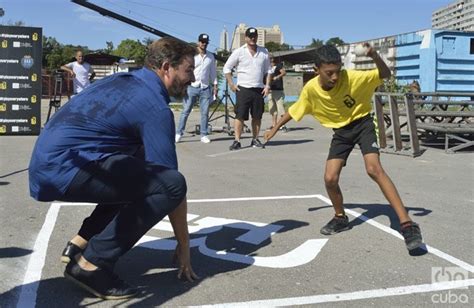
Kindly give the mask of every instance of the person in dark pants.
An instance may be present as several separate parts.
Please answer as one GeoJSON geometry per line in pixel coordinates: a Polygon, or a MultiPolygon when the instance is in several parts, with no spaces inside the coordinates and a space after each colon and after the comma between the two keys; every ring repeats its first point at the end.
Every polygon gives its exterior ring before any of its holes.
{"type": "Polygon", "coordinates": [[[292,119],[299,121],[307,114],[312,115],[325,127],[332,128],[334,133],[327,158],[324,178],[326,189],[336,214],[320,231],[323,235],[331,235],[350,229],[349,220],[344,210],[342,191],[339,185],[340,174],[356,144],[360,147],[363,157],[367,174],[376,182],[400,220],[400,230],[404,238],[408,250],[416,249],[422,245],[422,238],[420,229],[418,224],[412,221],[406,209],[394,184],[384,170],[381,164],[374,120],[370,113],[372,108],[371,99],[375,89],[382,84],[384,78],[389,78],[391,74],[390,70],[374,48],[366,44],[366,56],[372,58],[377,68],[369,71],[346,70],[342,68],[341,55],[336,47],[329,45],[325,45],[317,49],[315,60],[316,77],[307,82],[302,91],[297,102],[292,105],[272,130],[266,132],[264,138],[266,143],[276,134],[279,128],[292,119]]]}
{"type": "MultiPolygon", "coordinates": [[[[271,67],[273,75],[270,92],[268,96],[268,106],[269,112],[272,117],[272,125],[270,129],[277,125],[278,119],[278,114],[281,118],[285,112],[284,101],[285,97],[283,83],[283,78],[286,74],[286,70],[284,69],[283,64],[280,59],[272,56],[270,57],[271,63],[271,67]]],[[[283,131],[287,131],[286,126],[282,126],[283,131]]]]}
{"type": "Polygon", "coordinates": [[[114,74],[95,83],[73,98],[57,112],[47,124],[38,138],[33,151],[29,167],[30,195],[38,201],[98,202],[93,214],[84,221],[78,236],[83,240],[76,242],[76,250],[69,249],[64,256],[70,259],[64,273],[66,277],[93,294],[104,299],[120,299],[135,296],[138,290],[118,278],[113,272],[114,265],[122,255],[129,251],[148,230],[168,215],[178,243],[174,254],[179,264],[178,277],[183,277],[191,281],[198,278],[191,266],[187,221],[186,180],[178,170],[174,137],[175,127],[173,114],[169,107],[170,96],[179,97],[184,95],[187,87],[194,79],[194,47],[173,38],[164,38],[149,44],[144,68],[133,72],[114,74]]]}
{"type": "Polygon", "coordinates": [[[272,78],[272,74],[268,52],[266,48],[257,45],[258,33],[257,28],[249,27],[245,33],[245,44],[232,52],[225,64],[223,70],[230,89],[236,94],[235,119],[234,123],[235,139],[229,149],[232,150],[237,150],[241,148],[240,138],[244,125],[244,121],[248,120],[250,111],[252,118],[251,124],[252,128],[252,140],[250,145],[253,147],[262,148],[264,147],[258,138],[261,125],[261,121],[264,110],[264,97],[268,95],[270,90],[270,83],[272,78]],[[236,68],[237,76],[237,85],[235,85],[232,79],[232,69],[236,68]],[[265,86],[263,80],[266,73],[265,86]]]}

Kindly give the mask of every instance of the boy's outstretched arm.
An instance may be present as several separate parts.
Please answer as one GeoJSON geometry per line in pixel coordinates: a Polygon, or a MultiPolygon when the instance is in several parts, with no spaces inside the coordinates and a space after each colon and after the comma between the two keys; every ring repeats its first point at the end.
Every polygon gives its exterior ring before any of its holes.
{"type": "Polygon", "coordinates": [[[264,143],[268,142],[278,131],[280,128],[281,127],[291,120],[292,118],[288,112],[287,112],[282,116],[281,116],[279,120],[275,126],[270,130],[265,132],[264,135],[264,143]]]}
{"type": "Polygon", "coordinates": [[[379,72],[379,75],[380,79],[385,79],[390,77],[391,76],[391,72],[390,70],[384,61],[373,47],[368,44],[364,45],[368,48],[367,55],[368,57],[372,58],[379,72]]]}

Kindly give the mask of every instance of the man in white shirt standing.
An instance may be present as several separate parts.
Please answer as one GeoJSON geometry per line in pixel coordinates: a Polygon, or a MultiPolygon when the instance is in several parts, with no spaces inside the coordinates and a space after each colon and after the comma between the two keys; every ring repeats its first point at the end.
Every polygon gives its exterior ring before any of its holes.
{"type": "Polygon", "coordinates": [[[75,55],[76,61],[68,63],[68,64],[61,66],[61,69],[70,73],[73,78],[73,94],[75,95],[79,93],[83,90],[90,85],[90,81],[92,81],[95,76],[95,72],[94,71],[90,64],[84,61],[83,51],[78,50],[75,55]]]}
{"type": "Polygon", "coordinates": [[[234,123],[235,139],[229,150],[237,150],[241,148],[240,138],[245,121],[249,119],[249,111],[252,117],[251,125],[252,127],[252,137],[251,146],[254,147],[264,148],[264,145],[259,141],[258,137],[261,125],[261,121],[264,110],[264,97],[268,95],[270,90],[270,84],[272,77],[272,73],[269,56],[267,49],[257,45],[258,33],[256,28],[250,27],[245,31],[245,38],[246,44],[233,51],[231,55],[225,64],[223,71],[227,80],[229,87],[236,95],[235,115],[236,114],[234,123]],[[237,75],[237,85],[233,84],[232,73],[232,69],[235,67],[237,75]],[[266,73],[267,77],[264,85],[263,80],[266,73]]]}
{"type": "Polygon", "coordinates": [[[198,97],[200,100],[200,109],[201,115],[200,130],[201,142],[206,143],[210,143],[211,142],[208,136],[208,120],[209,106],[212,100],[211,93],[211,87],[213,96],[217,96],[218,88],[216,68],[216,61],[214,55],[210,52],[206,50],[209,42],[209,36],[203,33],[198,36],[197,53],[194,58],[195,66],[194,72],[195,80],[187,89],[187,94],[184,99],[183,108],[176,131],[175,142],[179,143],[183,135],[188,117],[198,97]]]}

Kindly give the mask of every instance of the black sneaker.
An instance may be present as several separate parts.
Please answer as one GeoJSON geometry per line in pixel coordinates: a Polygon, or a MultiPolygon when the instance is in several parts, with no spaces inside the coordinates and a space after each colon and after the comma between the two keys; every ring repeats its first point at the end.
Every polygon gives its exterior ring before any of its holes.
{"type": "Polygon", "coordinates": [[[280,130],[283,130],[286,134],[288,132],[288,128],[284,125],[280,127],[280,130]]]}
{"type": "Polygon", "coordinates": [[[134,296],[138,293],[138,289],[130,286],[125,282],[119,279],[116,275],[109,271],[99,268],[93,271],[87,271],[82,269],[77,263],[73,257],[66,267],[64,274],[65,277],[84,289],[98,297],[108,300],[121,299],[129,298],[134,296]]]}
{"type": "Polygon", "coordinates": [[[80,253],[82,253],[83,249],[82,249],[76,245],[70,242],[67,242],[67,244],[62,253],[60,260],[64,263],[69,263],[71,259],[75,256],[80,253]]]}
{"type": "Polygon", "coordinates": [[[235,140],[234,140],[233,144],[229,147],[229,150],[237,150],[241,148],[241,143],[239,141],[235,140]]]}
{"type": "Polygon", "coordinates": [[[322,228],[321,228],[320,232],[325,235],[330,235],[338,233],[350,229],[348,217],[345,215],[342,217],[336,216],[332,219],[322,228]]]}
{"type": "Polygon", "coordinates": [[[401,231],[400,231],[404,238],[406,246],[408,250],[413,250],[420,247],[422,244],[422,237],[420,228],[418,224],[414,222],[410,222],[410,223],[403,224],[401,227],[401,231]]]}
{"type": "Polygon", "coordinates": [[[260,139],[252,139],[251,144],[252,147],[257,148],[262,148],[262,149],[266,147],[258,140],[260,139]]]}

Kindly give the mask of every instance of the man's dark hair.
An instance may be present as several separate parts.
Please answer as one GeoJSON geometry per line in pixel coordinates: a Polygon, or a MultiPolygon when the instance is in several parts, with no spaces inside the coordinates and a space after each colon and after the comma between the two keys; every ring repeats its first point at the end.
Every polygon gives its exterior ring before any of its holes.
{"type": "Polygon", "coordinates": [[[317,49],[315,54],[314,63],[316,67],[320,67],[322,63],[323,64],[338,64],[342,63],[341,56],[338,50],[335,46],[331,45],[323,45],[317,49]]]}
{"type": "Polygon", "coordinates": [[[169,61],[171,66],[175,68],[180,65],[184,57],[189,56],[193,57],[196,53],[196,48],[193,46],[187,43],[174,38],[169,37],[165,37],[154,42],[147,46],[147,54],[145,58],[144,65],[148,68],[153,69],[160,68],[165,61],[169,61]]]}

